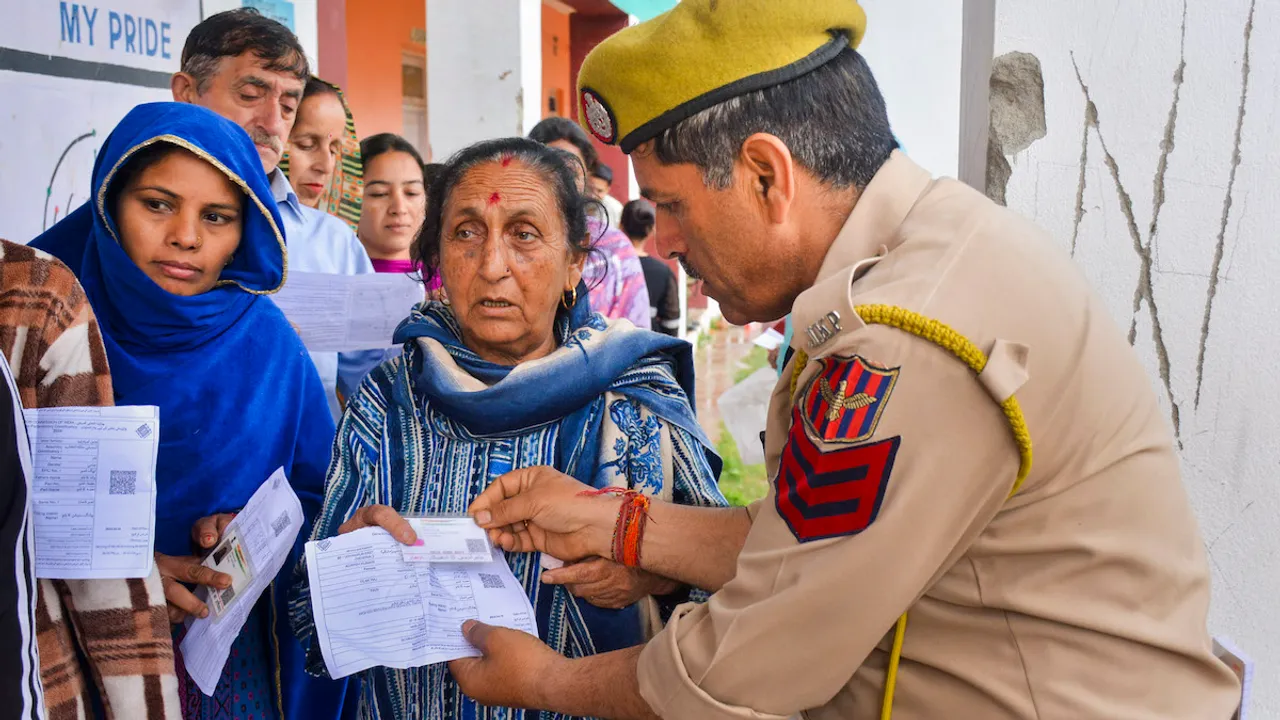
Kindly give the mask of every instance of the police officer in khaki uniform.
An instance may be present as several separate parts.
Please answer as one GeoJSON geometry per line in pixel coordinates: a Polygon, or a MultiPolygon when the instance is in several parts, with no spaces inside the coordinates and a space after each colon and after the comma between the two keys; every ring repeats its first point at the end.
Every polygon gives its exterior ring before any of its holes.
{"type": "Polygon", "coordinates": [[[579,81],[584,126],[632,155],[639,184],[659,209],[659,246],[700,277],[732,322],[765,321],[792,312],[795,353],[772,398],[766,444],[771,493],[748,510],[679,507],[658,502],[619,525],[619,499],[580,494],[584,487],[548,468],[519,471],[499,479],[472,507],[477,518],[507,550],[541,550],[568,560],[616,554],[615,533],[642,532],[632,563],[715,592],[707,604],[682,606],[648,646],[569,661],[524,634],[470,623],[464,629],[486,657],[456,661],[451,668],[465,691],[486,703],[611,718],[756,719],[810,718],[1228,720],[1241,691],[1232,673],[1213,656],[1205,625],[1210,590],[1206,556],[1180,478],[1172,438],[1143,368],[1102,304],[1066,256],[1037,228],[955,180],[935,179],[896,149],[881,97],[857,48],[866,20],[854,0],[684,0],[672,12],[614,35],[587,57],[579,81]]]}

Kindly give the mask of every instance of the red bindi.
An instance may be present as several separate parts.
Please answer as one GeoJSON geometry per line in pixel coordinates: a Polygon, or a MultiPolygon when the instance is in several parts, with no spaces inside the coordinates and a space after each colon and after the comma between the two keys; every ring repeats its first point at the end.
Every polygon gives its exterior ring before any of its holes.
{"type": "Polygon", "coordinates": [[[495,192],[489,197],[488,204],[493,205],[498,203],[501,199],[499,192],[495,192]]]}

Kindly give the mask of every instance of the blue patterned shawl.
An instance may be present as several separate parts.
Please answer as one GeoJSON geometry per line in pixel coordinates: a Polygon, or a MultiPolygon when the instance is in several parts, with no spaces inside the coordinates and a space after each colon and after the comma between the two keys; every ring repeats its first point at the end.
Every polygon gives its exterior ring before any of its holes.
{"type": "MultiPolygon", "coordinates": [[[[692,411],[692,350],[686,342],[592,314],[582,286],[577,305],[555,321],[559,348],[546,357],[510,368],[485,362],[463,345],[452,311],[437,302],[420,306],[396,331],[405,353],[381,365],[365,380],[340,424],[337,449],[327,481],[327,496],[312,538],[330,537],[362,505],[385,503],[404,513],[461,513],[495,477],[514,468],[549,464],[591,485],[631,487],[667,500],[691,505],[726,505],[717,485],[720,464],[692,411]]],[[[636,645],[645,641],[642,603],[620,610],[604,610],[572,597],[564,588],[540,584],[540,554],[510,554],[506,558],[534,604],[541,637],[563,655],[578,657],[636,645]]],[[[361,674],[360,717],[499,720],[543,717],[540,713],[479,706],[461,694],[443,664],[405,670],[377,667],[361,674]]],[[[323,672],[323,660],[314,639],[305,569],[300,566],[293,593],[294,628],[308,649],[309,670],[323,672]]],[[[683,598],[658,599],[660,609],[683,598]]]]}
{"type": "MultiPolygon", "coordinates": [[[[61,259],[78,276],[101,327],[118,405],[155,405],[160,407],[160,442],[157,461],[156,550],[169,555],[189,555],[191,526],[201,517],[240,509],[272,472],[283,466],[311,521],[323,496],[323,477],[335,430],[318,375],[296,333],[266,295],[277,291],[284,281],[286,257],[279,213],[251,139],[240,127],[201,107],[170,102],[138,105],[113,130],[96,160],[93,176],[94,198],[30,244],[61,259]],[[247,194],[242,240],[215,289],[192,297],[172,295],[155,284],[127,255],[119,242],[114,210],[105,203],[117,172],[134,152],[159,141],[177,145],[218,167],[247,194]]],[[[279,604],[264,603],[256,609],[281,620],[273,633],[281,698],[287,718],[335,718],[346,683],[318,681],[302,672],[301,652],[282,614],[286,592],[270,591],[279,604]]]]}

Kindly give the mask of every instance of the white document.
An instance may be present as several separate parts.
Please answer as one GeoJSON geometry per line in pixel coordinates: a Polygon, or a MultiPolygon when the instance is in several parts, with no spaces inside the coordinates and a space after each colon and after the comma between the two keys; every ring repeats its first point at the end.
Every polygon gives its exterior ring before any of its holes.
{"type": "Polygon", "coordinates": [[[223,540],[210,555],[212,567],[220,567],[239,552],[249,569],[242,590],[229,597],[223,590],[217,602],[221,612],[215,612],[213,598],[207,593],[197,592],[210,608],[209,617],[190,621],[180,647],[188,672],[205,694],[212,696],[229,655],[230,648],[258,599],[282,568],[303,524],[302,506],[281,468],[276,471],[253,495],[224,531],[223,540]],[[218,559],[214,556],[225,550],[227,554],[218,559]]]}
{"type": "Polygon", "coordinates": [[[272,297],[311,352],[340,352],[391,348],[394,330],[410,311],[425,298],[423,286],[414,278],[402,273],[375,273],[348,275],[290,272],[284,287],[272,297]]]}
{"type": "Polygon", "coordinates": [[[306,543],[306,556],[316,636],[330,676],[337,679],[376,666],[408,669],[481,654],[462,635],[461,626],[468,618],[537,635],[534,611],[524,590],[512,574],[501,553],[494,549],[490,562],[478,564],[414,562],[404,559],[401,544],[382,528],[364,528],[345,535],[306,543]]]}
{"type": "Polygon", "coordinates": [[[1241,684],[1241,697],[1240,704],[1235,713],[1231,716],[1230,720],[1248,720],[1248,715],[1254,671],[1254,664],[1252,660],[1237,648],[1232,641],[1224,637],[1215,637],[1212,642],[1215,655],[1227,665],[1237,677],[1241,684]]]}
{"type": "Polygon", "coordinates": [[[469,517],[415,517],[406,519],[417,534],[417,543],[412,546],[401,546],[405,560],[413,562],[424,562],[486,563],[491,561],[491,547],[486,532],[469,517]]]}
{"type": "Polygon", "coordinates": [[[151,406],[125,406],[117,407],[69,407],[24,410],[34,467],[31,501],[33,515],[37,577],[52,579],[142,578],[150,574],[154,558],[155,477],[159,432],[159,408],[151,406]]]}
{"type": "Polygon", "coordinates": [[[763,348],[767,351],[771,351],[778,348],[782,343],[784,336],[773,327],[768,328],[753,341],[753,344],[763,348]]]}

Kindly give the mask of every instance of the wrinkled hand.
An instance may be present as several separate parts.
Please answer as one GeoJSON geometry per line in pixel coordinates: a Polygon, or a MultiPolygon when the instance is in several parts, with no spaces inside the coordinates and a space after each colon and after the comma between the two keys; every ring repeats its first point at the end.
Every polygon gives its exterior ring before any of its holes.
{"type": "Polygon", "coordinates": [[[582,495],[589,487],[551,467],[538,466],[515,470],[499,477],[474,500],[468,510],[480,526],[488,530],[491,541],[508,552],[542,551],[562,560],[574,561],[593,556],[610,554],[610,542],[622,500],[609,496],[582,495]]]}
{"type": "Polygon", "coordinates": [[[449,669],[462,691],[482,705],[531,709],[543,707],[539,691],[548,673],[555,672],[566,660],[536,637],[516,630],[489,626],[474,620],[468,620],[463,625],[463,632],[469,642],[483,653],[483,657],[458,659],[449,663],[449,669]]]}
{"type": "Polygon", "coordinates": [[[369,505],[361,508],[349,519],[338,528],[338,534],[346,534],[365,527],[380,527],[387,531],[398,541],[407,545],[413,545],[417,540],[416,533],[408,522],[394,509],[385,505],[369,505]]]}
{"type": "Polygon", "coordinates": [[[627,607],[650,595],[664,595],[675,591],[678,583],[639,569],[633,568],[602,558],[597,557],[541,573],[541,582],[552,585],[564,585],[571,594],[585,600],[595,606],[608,609],[619,609],[627,607]]]}
{"type": "Polygon", "coordinates": [[[184,583],[192,585],[202,585],[220,590],[230,587],[233,581],[230,576],[201,565],[201,559],[193,556],[171,556],[156,552],[154,556],[165,595],[169,619],[172,624],[182,624],[189,615],[201,618],[207,617],[209,613],[208,608],[184,583]]]}

